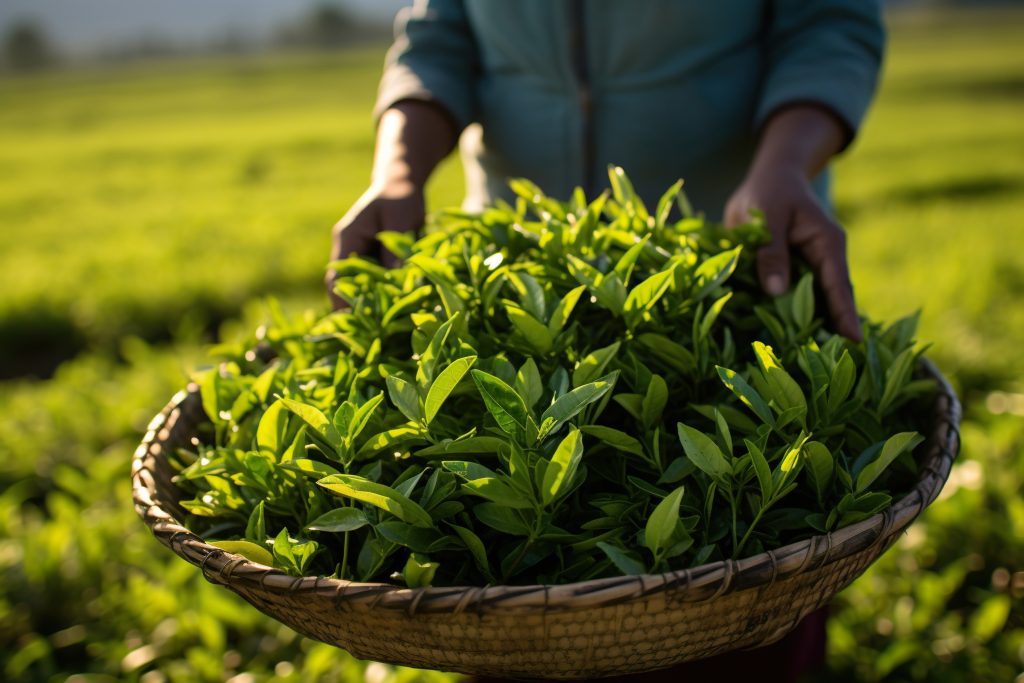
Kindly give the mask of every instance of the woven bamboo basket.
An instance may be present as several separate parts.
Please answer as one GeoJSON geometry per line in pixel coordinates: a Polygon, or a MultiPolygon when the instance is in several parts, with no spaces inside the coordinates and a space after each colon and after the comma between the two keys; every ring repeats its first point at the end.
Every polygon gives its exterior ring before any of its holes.
{"type": "Polygon", "coordinates": [[[205,418],[195,386],[177,394],[153,421],[134,456],[132,470],[134,507],[161,543],[200,569],[209,581],[226,586],[262,611],[308,637],[340,647],[359,658],[423,668],[506,677],[570,679],[641,673],[734,650],[768,645],[790,632],[803,617],[825,604],[876,560],[939,494],[959,449],[960,405],[952,388],[933,365],[923,360],[920,372],[938,381],[918,485],[882,513],[845,528],[738,561],[724,561],[660,575],[628,576],[561,585],[405,588],[379,583],[361,583],[311,576],[296,578],[207,544],[177,521],[184,516],[165,454],[188,444],[205,418]]]}

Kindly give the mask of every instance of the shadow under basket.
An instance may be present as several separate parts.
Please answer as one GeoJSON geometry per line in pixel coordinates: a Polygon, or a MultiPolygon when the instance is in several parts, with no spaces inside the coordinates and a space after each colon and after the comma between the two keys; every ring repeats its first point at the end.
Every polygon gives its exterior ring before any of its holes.
{"type": "Polygon", "coordinates": [[[737,561],[728,560],[658,575],[627,576],[560,585],[404,588],[382,583],[362,583],[312,576],[297,578],[209,545],[177,521],[184,516],[166,455],[188,444],[206,418],[195,386],[177,394],[152,422],[131,464],[135,509],[161,543],[200,569],[209,581],[226,586],[260,610],[303,635],[344,649],[358,658],[429,669],[507,677],[569,679],[640,673],[736,650],[768,645],[786,635],[806,615],[824,605],[882,554],[941,491],[959,448],[960,405],[949,383],[929,361],[921,361],[921,374],[937,381],[927,441],[921,446],[920,480],[910,492],[873,517],[838,530],[737,561]]]}

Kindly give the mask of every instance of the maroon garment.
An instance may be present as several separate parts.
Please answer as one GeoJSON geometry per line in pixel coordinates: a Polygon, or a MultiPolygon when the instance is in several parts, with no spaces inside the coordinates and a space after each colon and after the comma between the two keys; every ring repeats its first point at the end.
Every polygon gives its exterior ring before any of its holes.
{"type": "MultiPolygon", "coordinates": [[[[825,660],[827,608],[822,608],[806,616],[793,631],[775,643],[756,649],[732,652],[648,673],[593,679],[607,683],[682,683],[686,681],[704,681],[716,679],[722,683],[737,681],[756,681],[760,683],[796,683],[821,668],[825,660]]],[[[467,679],[464,683],[511,683],[512,679],[478,676],[467,679]]]]}

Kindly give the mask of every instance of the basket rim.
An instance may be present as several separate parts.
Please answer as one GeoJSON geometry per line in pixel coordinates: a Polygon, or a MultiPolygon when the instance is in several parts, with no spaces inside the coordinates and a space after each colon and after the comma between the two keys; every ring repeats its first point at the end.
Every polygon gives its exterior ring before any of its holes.
{"type": "Polygon", "coordinates": [[[934,424],[926,442],[928,449],[921,463],[921,476],[914,488],[881,512],[852,525],[737,560],[728,559],[666,573],[611,577],[565,584],[498,585],[409,588],[381,582],[359,582],[320,576],[296,577],[209,544],[181,524],[165,507],[152,460],[162,458],[163,445],[171,436],[171,430],[190,400],[194,406],[198,399],[198,388],[194,384],[175,394],[167,405],[153,419],[132,458],[132,492],[136,511],[157,538],[179,556],[200,568],[207,579],[218,584],[246,584],[273,592],[310,593],[331,597],[336,604],[351,603],[415,613],[452,613],[512,609],[523,612],[604,607],[647,598],[672,589],[674,601],[706,601],[726,593],[771,585],[780,579],[836,562],[872,546],[879,546],[879,556],[938,495],[946,481],[959,449],[962,407],[950,383],[930,360],[921,356],[918,367],[937,384],[931,413],[934,424]]]}

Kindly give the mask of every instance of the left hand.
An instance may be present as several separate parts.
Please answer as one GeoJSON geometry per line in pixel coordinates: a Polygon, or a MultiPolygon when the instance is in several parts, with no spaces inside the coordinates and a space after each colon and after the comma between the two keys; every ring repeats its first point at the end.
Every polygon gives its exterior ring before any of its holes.
{"type": "Polygon", "coordinates": [[[760,249],[757,255],[758,276],[765,291],[772,296],[781,295],[790,287],[790,248],[797,248],[811,267],[825,294],[832,319],[839,333],[857,342],[862,338],[847,262],[846,239],[843,229],[831,218],[818,201],[802,169],[784,165],[761,171],[755,166],[727,202],[724,213],[726,226],[733,226],[750,220],[750,209],[758,209],[764,212],[766,223],[772,238],[770,243],[760,249]]]}

